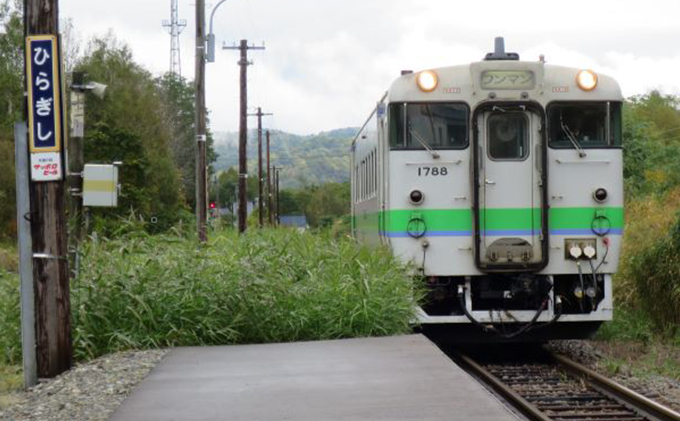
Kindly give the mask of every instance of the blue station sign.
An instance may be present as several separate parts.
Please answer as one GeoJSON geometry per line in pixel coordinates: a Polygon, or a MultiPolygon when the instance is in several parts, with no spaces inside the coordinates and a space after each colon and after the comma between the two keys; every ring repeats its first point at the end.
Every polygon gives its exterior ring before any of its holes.
{"type": "Polygon", "coordinates": [[[57,37],[50,35],[42,35],[27,37],[27,71],[28,83],[29,135],[30,153],[60,152],[62,147],[62,117],[61,102],[60,66],[59,51],[57,47],[57,37]]]}

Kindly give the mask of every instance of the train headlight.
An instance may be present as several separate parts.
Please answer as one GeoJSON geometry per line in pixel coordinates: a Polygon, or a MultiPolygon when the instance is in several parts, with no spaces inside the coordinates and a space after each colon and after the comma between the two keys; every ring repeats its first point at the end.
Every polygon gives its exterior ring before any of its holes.
{"type": "Polygon", "coordinates": [[[584,91],[590,91],[594,90],[597,86],[598,82],[598,77],[596,73],[590,70],[581,70],[577,75],[577,86],[584,91]]]}
{"type": "Polygon", "coordinates": [[[426,70],[417,74],[416,79],[417,84],[420,89],[425,92],[431,92],[437,87],[438,83],[438,76],[434,71],[430,70],[426,70]]]}
{"type": "Polygon", "coordinates": [[[582,288],[578,286],[575,288],[573,292],[574,296],[580,300],[581,299],[583,299],[585,294],[582,288]]]}
{"type": "Polygon", "coordinates": [[[593,199],[599,203],[602,203],[606,201],[608,197],[608,193],[606,189],[602,188],[597,188],[593,193],[593,199]]]}
{"type": "Polygon", "coordinates": [[[410,202],[415,205],[419,205],[423,203],[424,199],[424,194],[419,190],[414,190],[410,192],[409,197],[410,202]]]}
{"type": "Polygon", "coordinates": [[[597,297],[597,291],[592,287],[588,287],[585,292],[588,297],[592,299],[597,297]]]}

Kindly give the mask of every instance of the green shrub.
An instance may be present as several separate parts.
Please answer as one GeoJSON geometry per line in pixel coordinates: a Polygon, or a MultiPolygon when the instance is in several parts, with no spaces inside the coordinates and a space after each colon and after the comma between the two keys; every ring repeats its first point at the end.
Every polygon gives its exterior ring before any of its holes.
{"type": "Polygon", "coordinates": [[[122,349],[311,340],[408,333],[414,313],[414,283],[387,252],[367,249],[350,240],[333,240],[329,236],[298,233],[294,230],[253,231],[244,236],[226,233],[217,234],[206,247],[197,247],[194,240],[177,236],[131,235],[112,241],[91,241],[85,246],[82,275],[72,286],[74,342],[78,358],[87,358],[122,349]]]}
{"type": "Polygon", "coordinates": [[[614,320],[606,323],[598,330],[597,339],[605,340],[630,341],[640,342],[647,344],[654,342],[655,337],[654,332],[655,330],[647,312],[640,309],[630,308],[624,304],[622,305],[616,305],[614,311],[614,320]]]}
{"type": "Polygon", "coordinates": [[[0,269],[0,366],[4,364],[18,364],[21,360],[20,304],[19,283],[19,279],[18,275],[0,269]]]}
{"type": "Polygon", "coordinates": [[[640,247],[636,253],[630,256],[626,273],[635,286],[636,298],[648,315],[656,331],[665,335],[673,335],[677,333],[680,322],[680,220],[676,214],[674,224],[668,233],[660,236],[649,245],[645,247],[640,247]]]}

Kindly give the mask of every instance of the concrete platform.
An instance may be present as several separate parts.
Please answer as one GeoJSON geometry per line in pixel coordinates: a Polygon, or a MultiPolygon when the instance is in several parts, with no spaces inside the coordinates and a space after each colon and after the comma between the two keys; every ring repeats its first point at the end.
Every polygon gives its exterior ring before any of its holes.
{"type": "Polygon", "coordinates": [[[113,415],[110,421],[224,421],[272,421],[285,420],[318,421],[334,420],[371,421],[385,420],[452,421],[505,421],[518,419],[422,335],[300,343],[175,349],[160,363],[113,415]]]}

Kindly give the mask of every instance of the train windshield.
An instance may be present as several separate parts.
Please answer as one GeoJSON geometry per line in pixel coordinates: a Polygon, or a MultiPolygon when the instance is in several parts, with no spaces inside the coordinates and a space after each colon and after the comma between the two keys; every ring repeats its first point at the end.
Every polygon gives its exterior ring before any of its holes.
{"type": "Polygon", "coordinates": [[[463,104],[429,103],[419,103],[415,104],[391,104],[389,109],[390,127],[390,149],[406,149],[411,150],[434,149],[465,149],[468,144],[468,107],[463,104]]]}
{"type": "Polygon", "coordinates": [[[572,148],[581,149],[615,147],[621,146],[622,133],[621,114],[621,103],[575,103],[561,103],[553,104],[548,107],[549,131],[549,138],[550,146],[554,148],[572,148]]]}

